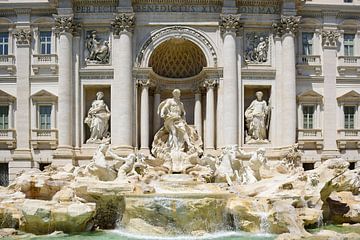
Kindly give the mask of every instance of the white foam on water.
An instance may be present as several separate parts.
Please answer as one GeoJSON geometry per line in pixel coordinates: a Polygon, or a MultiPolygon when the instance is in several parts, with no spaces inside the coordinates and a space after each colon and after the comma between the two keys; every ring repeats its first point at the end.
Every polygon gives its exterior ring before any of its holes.
{"type": "Polygon", "coordinates": [[[207,233],[201,236],[182,235],[174,236],[168,236],[164,237],[156,236],[152,236],[130,233],[125,231],[121,229],[117,229],[115,230],[109,230],[113,233],[115,233],[128,238],[132,239],[157,240],[205,240],[220,239],[228,237],[247,237],[251,239],[261,239],[261,237],[273,237],[277,235],[275,235],[267,233],[250,233],[244,232],[226,231],[222,231],[211,233],[207,233]]]}

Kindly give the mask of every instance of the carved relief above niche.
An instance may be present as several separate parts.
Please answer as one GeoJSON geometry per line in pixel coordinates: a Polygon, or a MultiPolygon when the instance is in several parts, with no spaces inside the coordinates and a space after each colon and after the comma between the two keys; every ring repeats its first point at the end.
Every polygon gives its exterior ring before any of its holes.
{"type": "Polygon", "coordinates": [[[87,65],[91,65],[108,64],[110,63],[110,55],[111,49],[109,36],[109,32],[103,32],[95,30],[87,30],[85,34],[85,42],[84,55],[84,59],[87,65]]]}
{"type": "Polygon", "coordinates": [[[245,63],[250,64],[267,64],[269,63],[270,55],[270,42],[269,33],[265,32],[247,32],[245,35],[244,55],[244,59],[245,63]]]}

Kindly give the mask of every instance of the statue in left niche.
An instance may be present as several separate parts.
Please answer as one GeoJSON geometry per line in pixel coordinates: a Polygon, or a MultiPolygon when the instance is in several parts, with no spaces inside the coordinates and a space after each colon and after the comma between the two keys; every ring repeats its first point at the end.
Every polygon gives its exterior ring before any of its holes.
{"type": "Polygon", "coordinates": [[[89,126],[90,130],[90,138],[85,143],[110,143],[110,134],[108,130],[109,126],[109,121],[111,114],[110,110],[106,104],[103,99],[105,93],[101,92],[96,92],[96,100],[93,101],[91,107],[88,112],[88,114],[84,122],[89,126]]]}
{"type": "Polygon", "coordinates": [[[97,35],[96,31],[92,31],[90,35],[87,36],[86,45],[86,47],[89,53],[89,55],[86,59],[87,64],[88,63],[103,64],[108,64],[109,62],[110,53],[109,42],[105,40],[97,40],[97,35]]]}

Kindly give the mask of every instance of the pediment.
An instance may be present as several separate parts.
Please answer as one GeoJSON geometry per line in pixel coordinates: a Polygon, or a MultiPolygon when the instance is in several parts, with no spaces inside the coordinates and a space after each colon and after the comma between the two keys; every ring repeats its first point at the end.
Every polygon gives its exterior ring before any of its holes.
{"type": "Polygon", "coordinates": [[[41,90],[37,92],[32,95],[31,96],[32,99],[36,101],[55,101],[57,100],[57,96],[52,93],[47,91],[43,89],[44,90],[41,90]]]}
{"type": "Polygon", "coordinates": [[[352,101],[350,102],[356,101],[360,101],[360,94],[357,92],[353,90],[337,98],[337,100],[343,102],[347,102],[352,101]]]}
{"type": "Polygon", "coordinates": [[[0,101],[14,101],[16,98],[8,93],[2,90],[0,90],[0,101]]]}
{"type": "Polygon", "coordinates": [[[308,90],[304,92],[303,92],[297,96],[298,100],[301,101],[307,101],[309,100],[318,101],[322,100],[323,96],[317,92],[313,90],[308,90]]]}

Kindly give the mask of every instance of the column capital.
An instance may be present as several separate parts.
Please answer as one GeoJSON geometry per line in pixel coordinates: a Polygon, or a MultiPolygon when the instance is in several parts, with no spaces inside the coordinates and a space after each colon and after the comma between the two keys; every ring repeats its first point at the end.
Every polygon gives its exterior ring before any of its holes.
{"type": "Polygon", "coordinates": [[[115,19],[111,21],[111,25],[113,30],[113,34],[116,36],[117,36],[122,32],[127,32],[132,33],[134,32],[135,24],[135,13],[120,13],[115,15],[115,19]]]}
{"type": "Polygon", "coordinates": [[[229,33],[233,33],[238,34],[241,26],[240,21],[240,14],[221,14],[220,17],[220,23],[219,21],[220,30],[222,34],[229,33]]]}
{"type": "Polygon", "coordinates": [[[280,37],[286,34],[290,34],[295,35],[297,32],[299,27],[299,23],[301,18],[301,16],[290,16],[282,15],[279,23],[273,23],[272,26],[274,30],[275,36],[280,36],[280,37]]]}
{"type": "Polygon", "coordinates": [[[321,32],[322,42],[323,48],[337,48],[337,44],[339,43],[338,39],[340,36],[340,35],[339,31],[335,30],[324,30],[321,32]]]}
{"type": "Polygon", "coordinates": [[[137,86],[140,87],[144,88],[148,88],[152,85],[152,81],[149,79],[137,79],[136,82],[137,86]]]}
{"type": "Polygon", "coordinates": [[[55,32],[58,33],[68,33],[72,34],[76,31],[76,27],[77,27],[74,22],[73,17],[72,15],[53,15],[55,19],[55,32]]]}
{"type": "Polygon", "coordinates": [[[23,46],[30,45],[32,38],[32,36],[31,29],[16,29],[13,33],[13,35],[16,39],[16,44],[19,46],[23,46]]]}
{"type": "Polygon", "coordinates": [[[205,79],[203,83],[203,86],[208,89],[212,88],[211,89],[215,88],[218,84],[218,80],[216,79],[205,79]]]}

